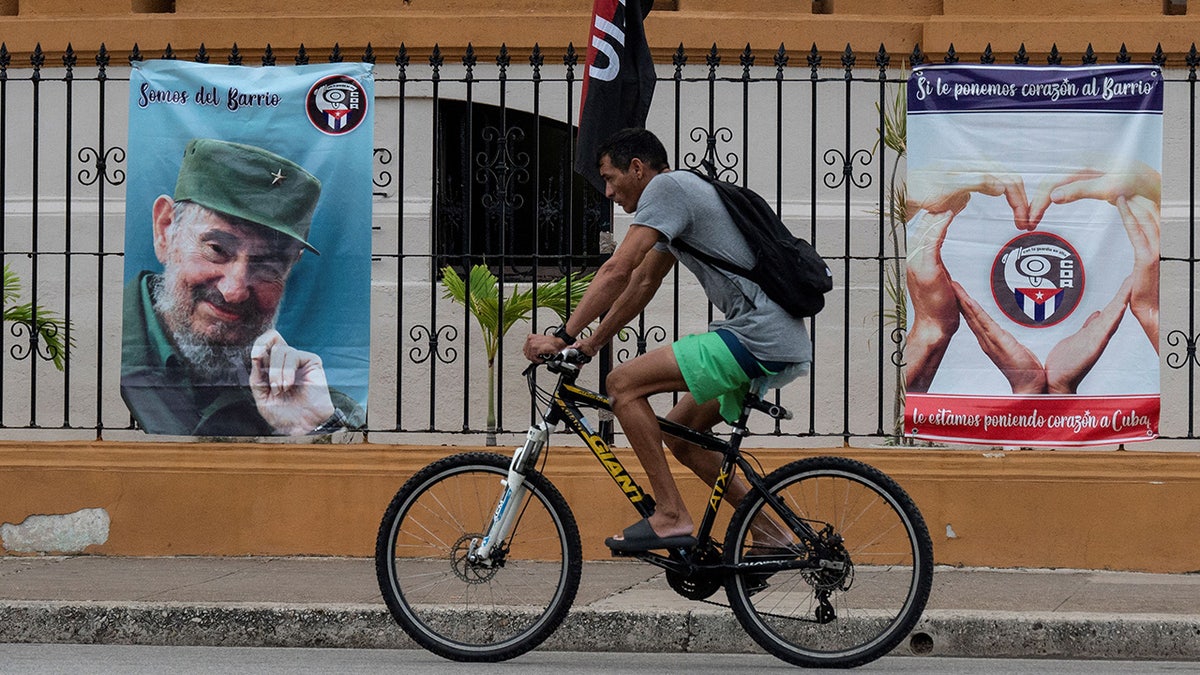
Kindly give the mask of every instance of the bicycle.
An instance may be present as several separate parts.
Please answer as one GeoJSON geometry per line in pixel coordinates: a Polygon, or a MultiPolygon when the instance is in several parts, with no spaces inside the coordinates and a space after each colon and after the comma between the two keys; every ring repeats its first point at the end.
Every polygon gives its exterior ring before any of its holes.
{"type": "MultiPolygon", "coordinates": [[[[796,460],[764,476],[739,449],[752,411],[760,411],[778,420],[792,417],[789,411],[750,393],[727,441],[659,417],[664,432],[723,455],[723,463],[691,548],[627,555],[662,568],[671,588],[689,599],[705,600],[722,587],[739,624],[764,650],[796,666],[853,667],[883,656],[903,640],[921,616],[932,584],[932,543],[920,512],[904,490],[885,474],[861,462],[835,456],[796,460]],[[712,532],[727,484],[738,469],[752,487],[733,514],[721,545],[712,532]],[[755,542],[755,534],[763,538],[771,524],[778,533],[769,543],[755,542]]],[[[653,513],[653,498],[642,490],[580,410],[610,410],[608,398],[575,384],[585,357],[569,349],[542,364],[559,377],[551,391],[536,384],[537,364],[525,370],[531,393],[546,409],[511,457],[481,451],[456,454],[431,463],[408,479],[390,502],[380,526],[376,546],[376,570],[381,592],[394,619],[413,640],[435,654],[458,661],[501,661],[523,654],[543,642],[563,621],[575,597],[583,567],[580,539],[574,515],[559,491],[535,466],[546,457],[550,433],[561,422],[582,439],[638,513],[645,517],[653,513]]]]}

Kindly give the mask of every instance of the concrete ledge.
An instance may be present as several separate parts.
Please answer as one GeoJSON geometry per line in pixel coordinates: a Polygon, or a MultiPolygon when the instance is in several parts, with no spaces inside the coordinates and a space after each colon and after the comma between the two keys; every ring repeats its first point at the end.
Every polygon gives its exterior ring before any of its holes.
{"type": "MultiPolygon", "coordinates": [[[[379,605],[324,604],[320,605],[36,602],[10,602],[0,605],[0,642],[217,646],[339,647],[396,649],[416,647],[379,605]]],[[[1200,616],[935,611],[928,611],[910,637],[894,654],[989,658],[1055,658],[1200,660],[1200,616]]],[[[761,651],[742,630],[729,610],[714,606],[679,612],[576,609],[542,648],[547,650],[647,652],[746,653],[761,651]]]]}
{"type": "MultiPolygon", "coordinates": [[[[0,443],[0,483],[7,489],[0,503],[0,523],[21,524],[34,515],[74,514],[82,509],[103,509],[110,521],[108,540],[87,546],[85,553],[106,556],[373,556],[376,533],[384,509],[401,484],[419,468],[445,455],[485,448],[375,445],[235,445],[96,442],[92,443],[0,443]]],[[[995,452],[892,448],[763,448],[752,451],[768,470],[802,457],[832,453],[865,461],[893,477],[913,496],[932,533],[936,563],[955,566],[1013,568],[1101,569],[1173,573],[1197,571],[1195,523],[1200,522],[1200,453],[1060,451],[995,452]]],[[[560,447],[549,455],[545,472],[571,504],[580,528],[586,560],[610,560],[602,540],[632,522],[635,514],[589,453],[579,448],[560,447]]],[[[685,502],[693,506],[707,502],[709,488],[677,467],[685,502]]],[[[647,484],[630,450],[616,449],[639,483],[647,484]]],[[[70,550],[63,544],[45,547],[41,554],[70,550]]],[[[0,555],[13,553],[0,544],[0,555]]]]}
{"type": "Polygon", "coordinates": [[[1132,615],[994,612],[990,611],[934,611],[927,611],[914,630],[907,647],[909,653],[920,652],[926,655],[991,658],[1057,658],[1187,660],[1200,659],[1200,617],[1192,616],[1143,614],[1132,615]],[[932,638],[931,651],[920,649],[922,633],[932,638]]]}
{"type": "Polygon", "coordinates": [[[17,602],[0,604],[0,642],[214,646],[412,648],[416,646],[393,621],[385,608],[375,605],[345,605],[212,604],[101,602],[17,602]]]}

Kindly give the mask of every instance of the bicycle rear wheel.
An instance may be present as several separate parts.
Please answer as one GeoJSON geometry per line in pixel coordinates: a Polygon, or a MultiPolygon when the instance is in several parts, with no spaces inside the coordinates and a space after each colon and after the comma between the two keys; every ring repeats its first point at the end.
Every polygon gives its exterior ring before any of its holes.
{"type": "Polygon", "coordinates": [[[921,514],[902,488],[879,470],[846,458],[822,457],[796,461],[766,476],[766,487],[789,510],[821,535],[817,543],[806,545],[793,533],[783,534],[778,525],[786,521],[756,490],[746,497],[733,516],[725,542],[726,561],[733,565],[769,561],[798,560],[812,563],[811,567],[769,573],[745,571],[730,576],[726,582],[727,597],[741,625],[767,652],[796,665],[816,667],[854,667],[884,656],[907,636],[924,609],[933,580],[932,543],[921,514]]]}
{"type": "Polygon", "coordinates": [[[574,600],[581,574],[582,554],[577,526],[569,507],[557,489],[541,474],[530,470],[525,479],[526,503],[509,505],[520,510],[508,540],[496,546],[488,563],[470,563],[466,555],[472,541],[484,538],[505,487],[510,458],[488,453],[464,453],[433,462],[408,480],[389,504],[379,530],[376,548],[376,570],[381,592],[393,617],[412,639],[427,649],[446,658],[463,661],[497,661],[512,658],[536,647],[560,625],[574,600]]]}

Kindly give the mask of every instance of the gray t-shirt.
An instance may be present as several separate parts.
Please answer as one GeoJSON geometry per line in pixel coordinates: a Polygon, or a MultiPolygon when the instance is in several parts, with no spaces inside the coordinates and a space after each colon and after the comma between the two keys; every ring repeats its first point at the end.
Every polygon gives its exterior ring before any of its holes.
{"type": "Polygon", "coordinates": [[[671,245],[674,240],[681,239],[694,248],[748,269],[754,264],[754,257],[740,232],[729,216],[715,188],[689,171],[668,171],[655,176],[646,187],[640,197],[634,223],[656,229],[662,236],[657,248],[671,253],[697,277],[709,300],[725,316],[710,323],[709,330],[728,329],[758,360],[802,363],[811,362],[812,347],[803,321],[793,317],[772,300],[753,281],[713,266],[671,245]]]}

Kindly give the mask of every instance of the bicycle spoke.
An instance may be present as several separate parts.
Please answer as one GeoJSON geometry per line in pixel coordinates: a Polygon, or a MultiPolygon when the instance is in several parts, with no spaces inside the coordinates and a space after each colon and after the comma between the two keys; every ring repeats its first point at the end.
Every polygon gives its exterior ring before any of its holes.
{"type": "Polygon", "coordinates": [[[384,598],[397,621],[416,641],[430,650],[453,659],[490,661],[511,657],[535,647],[561,622],[573,600],[582,568],[577,526],[560,494],[537,473],[527,475],[525,504],[511,503],[509,507],[523,509],[507,542],[496,542],[488,560],[472,561],[469,557],[487,532],[504,488],[501,482],[507,476],[508,458],[482,453],[469,453],[444,459],[417,473],[397,494],[382,522],[376,553],[377,573],[384,598]]]}
{"type": "Polygon", "coordinates": [[[778,513],[759,495],[745,500],[734,517],[725,545],[732,562],[778,559],[779,551],[764,554],[764,547],[753,545],[750,523],[771,511],[771,517],[787,523],[793,516],[809,523],[818,537],[808,542],[805,533],[794,533],[806,542],[798,550],[813,566],[772,572],[748,572],[731,578],[727,586],[730,603],[744,628],[768,651],[795,664],[813,666],[859,665],[882,655],[904,637],[922,611],[932,575],[931,545],[922,520],[913,503],[891,479],[865,465],[841,458],[819,458],[797,462],[777,470],[765,479],[787,514],[778,513]]]}

